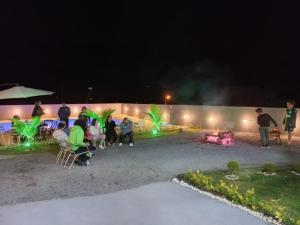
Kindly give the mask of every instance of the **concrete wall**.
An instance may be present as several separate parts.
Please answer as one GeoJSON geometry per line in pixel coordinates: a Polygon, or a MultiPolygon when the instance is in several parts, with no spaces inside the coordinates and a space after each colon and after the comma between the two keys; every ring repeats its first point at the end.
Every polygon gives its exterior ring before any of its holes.
{"type": "MultiPolygon", "coordinates": [[[[161,107],[165,120],[172,123],[180,125],[186,125],[199,127],[205,129],[229,129],[234,131],[251,132],[257,132],[258,127],[256,122],[257,120],[256,107],[241,107],[219,106],[205,106],[183,105],[158,105],[161,107]]],[[[130,116],[136,116],[143,117],[144,112],[148,111],[150,105],[144,104],[122,104],[121,109],[122,114],[126,114],[130,116]]],[[[286,108],[263,108],[264,112],[268,113],[277,121],[279,128],[283,129],[282,123],[285,113],[286,108]]],[[[300,114],[297,119],[297,127],[294,132],[300,136],[300,114]]]]}
{"type": "MultiPolygon", "coordinates": [[[[11,119],[15,114],[19,115],[22,119],[26,119],[31,118],[31,114],[33,110],[34,106],[35,105],[0,105],[0,120],[7,120],[11,119]]],[[[71,117],[77,117],[83,106],[85,106],[90,109],[97,112],[98,111],[100,112],[101,110],[111,108],[116,109],[115,114],[120,114],[121,112],[121,104],[68,104],[71,110],[71,117]]],[[[59,104],[50,104],[46,105],[42,105],[42,109],[43,108],[45,113],[47,113],[42,117],[45,118],[56,118],[58,110],[61,105],[59,104]]]]}
{"type": "MultiPolygon", "coordinates": [[[[240,107],[218,106],[206,106],[184,105],[160,105],[165,121],[173,124],[194,126],[206,129],[229,129],[234,131],[257,132],[257,126],[256,121],[257,115],[255,112],[256,107],[240,107]]],[[[116,109],[115,114],[122,114],[144,118],[145,116],[145,112],[149,112],[150,104],[132,104],[118,103],[116,104],[68,104],[72,112],[72,117],[77,117],[82,106],[85,106],[97,112],[108,108],[112,108],[116,109]]],[[[23,118],[30,118],[33,109],[33,105],[8,105],[6,106],[0,106],[0,120],[6,120],[11,119],[14,114],[19,114],[23,118]]],[[[277,122],[280,128],[282,128],[282,123],[285,113],[285,108],[264,108],[264,111],[270,114],[277,122]]],[[[44,105],[42,106],[45,110],[46,114],[43,118],[56,118],[58,109],[61,105],[44,105]]],[[[300,114],[297,120],[298,127],[294,130],[296,134],[300,135],[300,114]]]]}

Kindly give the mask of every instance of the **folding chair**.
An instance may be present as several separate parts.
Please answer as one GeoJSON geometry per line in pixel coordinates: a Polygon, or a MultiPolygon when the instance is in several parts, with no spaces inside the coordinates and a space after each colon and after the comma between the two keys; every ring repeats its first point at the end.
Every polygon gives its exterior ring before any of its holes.
{"type": "Polygon", "coordinates": [[[71,151],[69,144],[66,142],[58,142],[60,149],[60,150],[57,155],[56,159],[56,163],[59,164],[63,165],[64,163],[64,161],[65,157],[69,155],[71,151]],[[60,161],[61,159],[61,163],[60,161]]]}
{"type": "Polygon", "coordinates": [[[68,167],[66,166],[70,167],[68,168],[71,169],[76,159],[81,155],[85,154],[90,153],[88,149],[86,151],[81,153],[77,154],[71,150],[70,149],[69,154],[64,164],[64,167],[68,167]],[[69,165],[68,166],[69,161],[70,157],[73,157],[73,159],[69,165]]]}

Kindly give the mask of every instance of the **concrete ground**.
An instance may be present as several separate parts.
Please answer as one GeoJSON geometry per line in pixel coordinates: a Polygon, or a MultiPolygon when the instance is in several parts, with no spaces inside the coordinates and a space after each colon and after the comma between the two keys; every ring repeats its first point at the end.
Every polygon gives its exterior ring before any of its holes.
{"type": "Polygon", "coordinates": [[[67,224],[78,225],[86,224],[91,225],[242,225],[265,225],[266,223],[247,213],[202,195],[192,190],[170,182],[162,182],[144,186],[134,189],[103,195],[99,195],[91,197],[83,197],[60,200],[54,200],[28,203],[11,206],[4,206],[0,207],[0,224],[3,225],[63,225],[67,224]]]}
{"type": "Polygon", "coordinates": [[[0,205],[7,205],[44,200],[59,199],[97,195],[129,189],[156,182],[167,181],[179,174],[191,169],[209,170],[213,169],[224,168],[229,160],[237,160],[244,167],[261,165],[267,162],[282,163],[292,163],[300,161],[300,152],[299,145],[295,146],[288,146],[280,145],[272,146],[270,150],[264,150],[258,147],[256,142],[248,136],[238,138],[235,145],[231,147],[226,147],[209,144],[198,144],[194,141],[200,134],[181,133],[181,134],[167,137],[138,141],[133,149],[125,145],[121,148],[117,147],[99,151],[94,160],[94,165],[89,167],[82,167],[74,166],[71,171],[55,164],[55,155],[48,153],[28,155],[21,155],[13,157],[8,157],[0,158],[0,205]]]}

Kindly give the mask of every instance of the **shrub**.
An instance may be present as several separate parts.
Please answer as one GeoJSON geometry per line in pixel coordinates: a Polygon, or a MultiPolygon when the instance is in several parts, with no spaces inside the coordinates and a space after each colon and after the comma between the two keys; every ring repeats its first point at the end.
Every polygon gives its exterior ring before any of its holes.
{"type": "Polygon", "coordinates": [[[229,163],[228,161],[227,167],[228,169],[231,173],[232,175],[235,171],[239,170],[240,167],[238,162],[234,161],[230,161],[229,163]]]}
{"type": "Polygon", "coordinates": [[[266,163],[268,164],[263,165],[262,170],[262,172],[269,173],[275,173],[276,172],[276,168],[274,164],[270,163],[266,163]]]}
{"type": "Polygon", "coordinates": [[[300,163],[296,165],[293,167],[293,170],[298,173],[300,173],[300,163]]]}

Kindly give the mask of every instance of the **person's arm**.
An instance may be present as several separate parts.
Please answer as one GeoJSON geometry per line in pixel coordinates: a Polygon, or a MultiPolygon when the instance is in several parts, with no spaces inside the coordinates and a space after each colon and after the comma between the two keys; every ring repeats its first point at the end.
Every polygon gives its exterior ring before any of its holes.
{"type": "Polygon", "coordinates": [[[297,112],[297,111],[298,110],[294,109],[292,114],[291,117],[291,118],[289,126],[293,128],[297,127],[296,126],[297,112]]]}
{"type": "Polygon", "coordinates": [[[277,124],[275,120],[268,114],[270,120],[275,126],[276,128],[277,126],[277,124]]]}
{"type": "Polygon", "coordinates": [[[67,107],[67,116],[68,118],[71,114],[71,111],[69,107],[67,107]]]}
{"type": "Polygon", "coordinates": [[[61,106],[58,111],[58,115],[60,119],[61,117],[61,115],[62,111],[61,106]]]}
{"type": "Polygon", "coordinates": [[[259,120],[259,115],[257,118],[257,124],[260,125],[259,120]]]}

